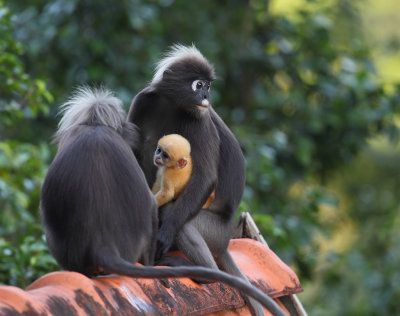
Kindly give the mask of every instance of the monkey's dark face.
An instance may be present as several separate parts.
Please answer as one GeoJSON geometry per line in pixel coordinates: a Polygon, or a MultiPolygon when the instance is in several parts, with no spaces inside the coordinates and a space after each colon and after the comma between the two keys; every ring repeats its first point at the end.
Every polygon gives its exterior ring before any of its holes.
{"type": "Polygon", "coordinates": [[[154,164],[159,167],[161,166],[165,166],[170,162],[171,158],[167,151],[162,148],[161,146],[157,146],[157,148],[154,155],[154,164]]]}
{"type": "Polygon", "coordinates": [[[198,79],[193,81],[191,87],[194,93],[195,102],[194,103],[201,112],[207,110],[210,104],[210,97],[209,93],[211,85],[211,82],[207,80],[198,80],[198,79]]]}
{"type": "Polygon", "coordinates": [[[210,91],[211,82],[216,79],[212,66],[204,61],[193,58],[188,58],[179,61],[173,64],[167,69],[165,70],[161,81],[156,84],[158,89],[171,100],[174,105],[199,118],[205,113],[211,104],[210,91]]]}

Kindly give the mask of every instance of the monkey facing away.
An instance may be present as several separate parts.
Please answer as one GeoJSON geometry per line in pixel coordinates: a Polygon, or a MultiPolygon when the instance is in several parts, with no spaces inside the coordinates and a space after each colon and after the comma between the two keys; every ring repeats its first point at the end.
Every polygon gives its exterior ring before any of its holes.
{"type": "Polygon", "coordinates": [[[126,121],[121,106],[121,102],[109,92],[102,89],[92,90],[88,88],[81,88],[63,107],[64,114],[55,138],[58,143],[58,150],[45,178],[41,194],[41,212],[49,249],[59,264],[65,269],[79,272],[89,276],[114,273],[143,278],[159,278],[180,277],[199,278],[224,282],[255,298],[268,307],[271,299],[256,288],[228,274],[200,267],[186,267],[158,268],[134,265],[139,260],[146,265],[153,264],[158,222],[156,201],[148,186],[131,148],[138,148],[138,132],[136,126],[126,121]]]}
{"type": "MultiPolygon", "coordinates": [[[[188,140],[191,146],[191,154],[193,158],[192,171],[189,181],[176,200],[162,206],[159,210],[160,227],[158,232],[156,257],[158,261],[173,244],[194,264],[218,270],[218,268],[247,280],[234,261],[227,249],[234,225],[236,212],[244,191],[245,179],[245,163],[238,141],[211,106],[209,90],[215,75],[213,67],[194,46],[190,47],[175,45],[158,64],[155,75],[149,85],[134,98],[128,116],[129,121],[139,126],[141,133],[141,145],[135,152],[150,187],[154,183],[157,171],[152,158],[158,139],[167,134],[180,134],[188,140]],[[208,209],[201,208],[215,189],[215,197],[208,209]]],[[[254,315],[264,315],[262,307],[252,299],[246,299],[254,315]]],[[[271,304],[270,308],[279,309],[271,304]]]]}
{"type": "MultiPolygon", "coordinates": [[[[153,162],[158,168],[156,180],[153,186],[152,191],[158,203],[159,207],[167,203],[172,200],[176,199],[188,182],[192,172],[192,158],[190,154],[190,144],[183,136],[176,134],[171,134],[162,137],[158,142],[157,148],[155,152],[153,162]]],[[[213,191],[202,208],[208,208],[214,198],[214,193],[213,191]]]]}

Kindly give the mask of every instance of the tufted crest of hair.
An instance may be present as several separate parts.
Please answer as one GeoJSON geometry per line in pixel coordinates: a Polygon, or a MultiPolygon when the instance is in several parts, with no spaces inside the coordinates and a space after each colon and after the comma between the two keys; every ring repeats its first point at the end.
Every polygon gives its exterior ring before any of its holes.
{"type": "Polygon", "coordinates": [[[190,46],[185,46],[180,44],[176,44],[171,47],[169,51],[165,53],[164,58],[160,60],[156,67],[154,76],[151,82],[153,85],[159,83],[163,79],[163,75],[166,70],[171,69],[172,66],[188,62],[192,65],[194,72],[196,72],[206,76],[207,78],[202,79],[215,80],[214,68],[194,45],[190,46]]]}
{"type": "Polygon", "coordinates": [[[122,101],[114,96],[112,92],[103,88],[99,88],[79,87],[73,94],[68,101],[61,106],[59,113],[63,115],[59,123],[58,130],[55,136],[55,141],[58,142],[73,128],[79,125],[98,126],[98,125],[107,126],[115,130],[119,133],[122,133],[125,120],[125,114],[122,105],[122,101]]]}

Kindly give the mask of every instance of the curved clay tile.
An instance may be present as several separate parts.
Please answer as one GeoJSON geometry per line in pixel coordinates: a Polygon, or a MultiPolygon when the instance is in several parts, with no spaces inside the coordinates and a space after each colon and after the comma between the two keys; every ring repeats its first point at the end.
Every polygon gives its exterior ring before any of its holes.
{"type": "MultiPolygon", "coordinates": [[[[162,281],[150,279],[139,279],[116,275],[103,276],[90,279],[76,272],[53,272],[42,277],[30,285],[26,291],[12,286],[0,286],[0,315],[62,315],[175,315],[251,315],[238,291],[220,283],[198,284],[189,279],[170,279],[170,287],[166,288],[162,281]]],[[[298,278],[292,270],[286,265],[266,246],[259,242],[249,239],[235,239],[230,242],[229,249],[234,259],[253,284],[272,297],[283,307],[283,303],[292,295],[302,291],[298,278]]]]}

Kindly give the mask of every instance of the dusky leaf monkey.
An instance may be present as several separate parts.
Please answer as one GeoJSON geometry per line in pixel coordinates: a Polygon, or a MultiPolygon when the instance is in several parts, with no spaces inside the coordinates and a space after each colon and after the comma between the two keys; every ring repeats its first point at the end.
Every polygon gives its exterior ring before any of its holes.
{"type": "MultiPolygon", "coordinates": [[[[176,199],[188,182],[192,172],[192,158],[190,154],[191,150],[190,144],[183,136],[176,134],[170,134],[162,137],[158,142],[153,161],[158,168],[156,180],[152,188],[152,191],[156,198],[159,207],[167,203],[172,200],[176,199]]],[[[213,191],[202,208],[208,208],[214,198],[214,193],[213,191]]]]}
{"type": "Polygon", "coordinates": [[[79,272],[89,276],[114,273],[143,278],[159,278],[180,277],[199,278],[224,282],[255,298],[268,307],[270,298],[257,289],[230,275],[205,268],[191,267],[158,268],[134,265],[138,260],[150,266],[153,262],[158,223],[156,201],[146,182],[145,177],[132,151],[139,145],[137,126],[125,120],[120,101],[109,92],[103,89],[81,88],[63,107],[63,114],[55,139],[58,144],[58,150],[45,178],[41,194],[41,212],[49,249],[57,261],[64,269],[79,272]]]}
{"type": "MultiPolygon", "coordinates": [[[[158,261],[174,244],[194,264],[218,270],[218,268],[247,280],[234,261],[227,249],[234,225],[235,215],[243,194],[245,182],[245,167],[244,158],[238,142],[232,133],[212,107],[209,92],[212,81],[216,79],[213,67],[207,60],[194,46],[188,47],[176,44],[157,65],[155,74],[150,84],[135,96],[128,115],[128,121],[138,125],[141,131],[141,146],[135,151],[150,187],[154,183],[157,171],[152,158],[158,139],[167,134],[180,134],[190,142],[193,160],[192,173],[189,181],[176,200],[166,204],[159,209],[159,217],[161,224],[158,232],[156,257],[158,261]],[[215,188],[215,199],[207,209],[201,208],[215,188]]],[[[246,300],[254,315],[264,315],[262,306],[251,298],[246,300]]],[[[269,308],[279,312],[279,307],[272,301],[269,308]]]]}

